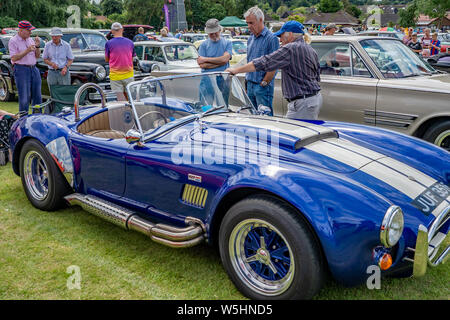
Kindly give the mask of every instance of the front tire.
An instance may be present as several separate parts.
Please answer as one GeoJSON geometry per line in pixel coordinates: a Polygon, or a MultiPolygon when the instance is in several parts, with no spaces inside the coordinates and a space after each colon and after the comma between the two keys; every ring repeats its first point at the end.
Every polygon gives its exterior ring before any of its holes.
{"type": "Polygon", "coordinates": [[[305,222],[298,213],[281,201],[275,198],[262,196],[255,196],[243,200],[233,206],[227,213],[222,221],[219,233],[219,246],[222,262],[230,278],[239,290],[246,296],[252,299],[310,299],[320,290],[325,278],[324,270],[320,248],[305,222]]]}
{"type": "Polygon", "coordinates": [[[423,139],[445,149],[445,150],[450,151],[450,123],[449,119],[444,121],[438,122],[438,123],[434,125],[429,129],[428,129],[424,135],[423,139]]]}
{"type": "Polygon", "coordinates": [[[65,205],[64,196],[71,192],[69,185],[62,175],[55,162],[49,153],[41,143],[36,140],[28,140],[24,145],[21,151],[20,158],[20,172],[22,184],[28,199],[37,208],[46,211],[53,211],[65,205]]]}

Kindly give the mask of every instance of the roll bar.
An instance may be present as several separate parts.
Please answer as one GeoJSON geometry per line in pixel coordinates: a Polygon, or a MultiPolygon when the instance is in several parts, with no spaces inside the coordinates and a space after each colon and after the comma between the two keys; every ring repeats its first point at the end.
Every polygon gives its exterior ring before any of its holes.
{"type": "Polygon", "coordinates": [[[102,108],[106,108],[106,97],[103,90],[102,89],[98,84],[92,83],[86,83],[80,87],[77,91],[75,95],[74,104],[75,121],[79,121],[80,120],[79,109],[79,102],[81,95],[85,90],[89,88],[93,88],[97,90],[101,97],[102,108]]]}

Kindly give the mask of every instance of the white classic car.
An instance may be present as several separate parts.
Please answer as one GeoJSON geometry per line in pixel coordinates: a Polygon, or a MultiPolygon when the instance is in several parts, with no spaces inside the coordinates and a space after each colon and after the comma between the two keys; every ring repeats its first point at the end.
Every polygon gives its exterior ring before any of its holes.
{"type": "Polygon", "coordinates": [[[197,50],[193,44],[186,42],[177,40],[168,42],[148,41],[134,42],[137,57],[141,60],[148,61],[155,64],[154,71],[165,71],[183,68],[193,68],[198,67],[196,59],[198,58],[198,54],[197,50]]]}

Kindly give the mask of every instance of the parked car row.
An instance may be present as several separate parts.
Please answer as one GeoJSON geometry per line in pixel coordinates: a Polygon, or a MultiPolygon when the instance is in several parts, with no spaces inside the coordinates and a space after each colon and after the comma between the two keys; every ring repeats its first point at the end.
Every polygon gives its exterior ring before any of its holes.
{"type": "MultiPolygon", "coordinates": [[[[104,50],[107,39],[103,34],[96,30],[82,29],[62,29],[63,33],[62,39],[70,44],[74,55],[74,63],[70,66],[71,84],[78,85],[88,82],[99,83],[104,89],[109,89],[109,65],[105,60],[105,55],[104,50]]],[[[0,101],[7,101],[14,97],[17,91],[14,79],[13,69],[8,50],[8,42],[12,35],[0,36],[0,52],[4,53],[0,56],[0,101]]],[[[50,97],[47,81],[48,67],[40,57],[37,62],[37,66],[40,71],[42,79],[42,94],[44,98],[50,97]]],[[[152,68],[152,62],[138,61],[135,65],[135,75],[136,79],[141,79],[150,75],[152,68]]],[[[50,29],[35,29],[32,33],[32,37],[37,36],[41,37],[41,52],[46,42],[51,41],[50,29]]]]}

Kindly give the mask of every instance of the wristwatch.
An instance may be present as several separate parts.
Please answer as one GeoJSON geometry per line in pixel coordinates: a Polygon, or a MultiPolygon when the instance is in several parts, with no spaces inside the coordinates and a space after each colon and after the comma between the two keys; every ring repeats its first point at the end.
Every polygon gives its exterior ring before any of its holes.
{"type": "Polygon", "coordinates": [[[267,82],[263,80],[260,84],[263,88],[264,87],[268,85],[268,82],[267,82]]]}

